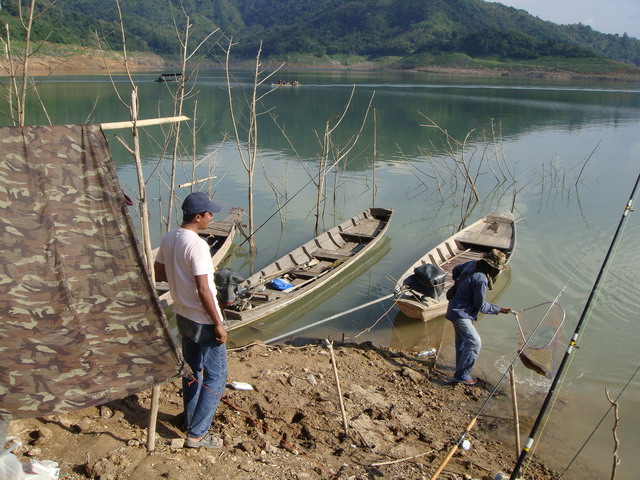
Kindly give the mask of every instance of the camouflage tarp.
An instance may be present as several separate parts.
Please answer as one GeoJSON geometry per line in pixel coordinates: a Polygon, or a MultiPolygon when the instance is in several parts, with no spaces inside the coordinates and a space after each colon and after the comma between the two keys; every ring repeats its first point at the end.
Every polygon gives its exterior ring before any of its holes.
{"type": "Polygon", "coordinates": [[[0,322],[0,413],[25,418],[64,412],[106,402],[149,387],[181,373],[182,361],[145,269],[121,188],[118,183],[106,140],[99,126],[4,127],[0,131],[0,322]]]}

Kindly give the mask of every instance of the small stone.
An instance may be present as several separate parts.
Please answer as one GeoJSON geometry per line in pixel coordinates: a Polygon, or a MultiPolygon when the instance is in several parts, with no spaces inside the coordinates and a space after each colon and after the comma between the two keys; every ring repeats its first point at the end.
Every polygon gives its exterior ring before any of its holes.
{"type": "Polygon", "coordinates": [[[180,449],[184,447],[185,440],[182,438],[175,438],[171,440],[171,448],[176,449],[180,449]]]}
{"type": "Polygon", "coordinates": [[[251,462],[244,462],[239,465],[239,469],[244,470],[242,471],[248,472],[250,473],[255,471],[256,470],[256,466],[251,462]]]}
{"type": "Polygon", "coordinates": [[[108,407],[104,405],[100,407],[100,416],[105,419],[106,419],[110,418],[114,416],[114,414],[113,410],[108,407]]]}
{"type": "Polygon", "coordinates": [[[311,385],[315,387],[318,383],[314,375],[312,374],[308,374],[306,377],[307,382],[311,385]]]}
{"type": "Polygon", "coordinates": [[[46,443],[50,439],[54,436],[52,430],[46,427],[41,427],[41,428],[31,434],[36,438],[33,442],[34,445],[42,445],[46,443]]]}
{"type": "Polygon", "coordinates": [[[36,457],[40,456],[42,452],[41,448],[37,447],[31,447],[33,448],[28,448],[25,453],[26,456],[31,457],[36,457]]]}

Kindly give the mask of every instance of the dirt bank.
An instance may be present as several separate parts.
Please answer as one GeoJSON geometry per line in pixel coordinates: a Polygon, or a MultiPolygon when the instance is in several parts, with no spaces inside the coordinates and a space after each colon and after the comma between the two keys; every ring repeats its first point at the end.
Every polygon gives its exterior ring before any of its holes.
{"type": "MultiPolygon", "coordinates": [[[[60,52],[56,55],[46,55],[36,54],[29,59],[29,70],[31,75],[45,75],[104,74],[108,72],[122,72],[126,70],[123,54],[116,52],[108,52],[104,54],[98,50],[75,46],[72,50],[60,52]]],[[[640,76],[630,69],[602,74],[584,74],[567,71],[547,71],[540,69],[498,69],[434,66],[432,67],[419,67],[411,70],[419,72],[463,76],[503,78],[508,77],[513,78],[561,80],[632,82],[640,82],[640,76]]],[[[388,70],[388,68],[378,63],[366,61],[346,64],[334,60],[328,63],[306,64],[287,62],[285,68],[293,70],[329,69],[334,70],[372,71],[388,70]]],[[[129,54],[129,70],[161,70],[176,68],[174,64],[157,55],[149,53],[134,52],[129,54]]],[[[264,59],[261,66],[266,69],[281,68],[282,62],[264,59]]],[[[254,68],[256,60],[247,60],[234,65],[243,68],[254,68]]],[[[7,70],[6,58],[0,58],[0,75],[6,74],[7,70]]],[[[218,63],[200,63],[201,67],[221,66],[218,63]]]]}
{"type": "MultiPolygon", "coordinates": [[[[58,55],[43,55],[37,54],[30,57],[28,64],[29,74],[38,76],[47,75],[102,74],[109,72],[121,72],[126,70],[124,57],[121,53],[108,52],[103,55],[101,51],[79,47],[74,47],[73,51],[58,55]]],[[[128,56],[130,70],[149,69],[162,69],[167,67],[167,62],[161,57],[153,54],[141,53],[133,53],[128,56]]],[[[6,58],[2,57],[0,61],[0,75],[8,75],[9,65],[6,58]]],[[[22,63],[13,67],[20,75],[22,72],[22,63]]]]}
{"type": "MultiPolygon", "coordinates": [[[[178,380],[162,386],[155,451],[149,454],[145,447],[150,401],[149,390],[99,407],[45,418],[13,421],[8,434],[17,436],[24,445],[18,450],[20,461],[25,462],[30,458],[56,461],[61,465],[61,479],[99,478],[103,480],[218,478],[242,479],[249,478],[306,479],[326,478],[363,479],[428,479],[487,397],[487,385],[481,381],[476,387],[446,384],[446,375],[433,369],[434,358],[420,359],[401,352],[379,348],[366,344],[335,344],[334,350],[348,428],[345,432],[330,353],[324,344],[316,344],[299,347],[255,345],[229,353],[229,381],[247,382],[253,386],[253,391],[227,389],[212,428],[224,438],[224,447],[217,451],[200,451],[182,448],[180,387],[178,380]]],[[[492,415],[482,415],[468,437],[472,445],[468,451],[460,450],[445,468],[442,479],[493,479],[497,471],[510,471],[515,457],[513,446],[499,441],[501,429],[510,429],[510,419],[492,415]]],[[[527,470],[527,479],[551,479],[550,470],[534,461],[527,470]]],[[[510,400],[507,394],[500,394],[491,401],[507,411],[510,400]]]]}

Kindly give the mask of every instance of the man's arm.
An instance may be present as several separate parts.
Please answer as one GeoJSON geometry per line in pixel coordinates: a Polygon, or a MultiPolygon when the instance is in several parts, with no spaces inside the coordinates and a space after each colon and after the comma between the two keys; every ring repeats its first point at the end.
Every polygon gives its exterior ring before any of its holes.
{"type": "Polygon", "coordinates": [[[227,339],[227,333],[223,326],[222,322],[215,304],[215,300],[208,284],[208,275],[195,275],[196,287],[201,302],[205,310],[214,323],[216,341],[220,343],[226,343],[227,339]]]}
{"type": "Polygon", "coordinates": [[[154,268],[155,278],[156,281],[165,282],[168,280],[167,277],[165,265],[156,261],[154,264],[154,268]]]}

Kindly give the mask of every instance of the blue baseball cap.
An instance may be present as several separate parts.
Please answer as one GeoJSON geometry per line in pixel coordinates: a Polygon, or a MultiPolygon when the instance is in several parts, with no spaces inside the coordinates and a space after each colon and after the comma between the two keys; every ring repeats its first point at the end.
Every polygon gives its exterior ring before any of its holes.
{"type": "Polygon", "coordinates": [[[183,214],[187,215],[191,215],[208,211],[213,214],[222,211],[223,206],[210,200],[209,196],[203,192],[195,192],[188,195],[185,199],[182,205],[183,214]]]}

